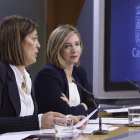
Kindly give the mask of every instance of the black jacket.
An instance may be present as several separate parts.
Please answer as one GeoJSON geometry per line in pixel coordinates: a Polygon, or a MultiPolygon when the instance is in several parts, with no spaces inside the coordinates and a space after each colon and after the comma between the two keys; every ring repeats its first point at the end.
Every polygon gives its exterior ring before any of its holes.
{"type": "MultiPolygon", "coordinates": [[[[69,87],[65,72],[64,71],[63,69],[59,69],[50,63],[49,63],[39,71],[35,79],[35,84],[34,82],[36,100],[38,105],[39,111],[39,113],[44,113],[50,111],[54,111],[59,112],[66,115],[68,114],[77,115],[84,115],[86,116],[94,110],[95,110],[95,106],[93,102],[88,100],[87,98],[88,94],[78,87],[78,89],[80,97],[80,102],[82,102],[86,104],[88,108],[88,111],[86,111],[83,105],[79,105],[74,107],[69,107],[69,106],[66,102],[59,98],[63,95],[60,93],[64,93],[69,100],[69,87]]],[[[91,88],[88,82],[85,70],[80,66],[78,67],[74,66],[73,70],[73,74],[75,81],[91,92],[91,88]]],[[[97,118],[97,113],[91,117],[92,119],[97,118]]]]}
{"type": "Polygon", "coordinates": [[[37,104],[35,100],[34,91],[32,86],[31,94],[34,104],[34,114],[30,116],[20,117],[19,118],[21,108],[20,99],[16,81],[14,73],[10,66],[6,64],[2,61],[0,61],[0,134],[8,132],[26,131],[33,130],[37,130],[39,129],[38,114],[38,109],[37,104]]]}

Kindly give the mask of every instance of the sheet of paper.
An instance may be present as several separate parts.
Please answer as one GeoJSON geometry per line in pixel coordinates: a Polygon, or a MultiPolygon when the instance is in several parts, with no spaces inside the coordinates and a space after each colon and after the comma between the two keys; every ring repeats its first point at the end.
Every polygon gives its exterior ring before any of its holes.
{"type": "Polygon", "coordinates": [[[46,134],[55,133],[55,129],[43,129],[45,130],[41,132],[44,134],[46,134]]]}
{"type": "MultiPolygon", "coordinates": [[[[86,128],[83,130],[82,129],[82,133],[81,130],[75,129],[74,132],[75,132],[87,134],[92,134],[94,130],[95,131],[99,129],[99,124],[88,124],[86,128]]],[[[103,124],[102,127],[103,130],[113,131],[114,130],[118,128],[119,127],[114,127],[110,125],[103,124]]]]}
{"type": "Polygon", "coordinates": [[[74,124],[73,128],[77,128],[81,126],[94,114],[96,114],[94,113],[98,110],[97,109],[92,112],[86,117],[81,121],[75,125],[74,124]]]}
{"type": "Polygon", "coordinates": [[[20,140],[25,138],[31,135],[32,134],[16,134],[12,135],[11,136],[9,135],[0,135],[0,140],[20,140]]]}
{"type": "Polygon", "coordinates": [[[108,131],[112,131],[118,129],[120,127],[110,127],[109,126],[108,131]]]}
{"type": "Polygon", "coordinates": [[[104,110],[108,113],[115,113],[124,112],[128,112],[128,108],[122,108],[118,109],[110,109],[104,110]]]}
{"type": "Polygon", "coordinates": [[[0,140],[20,140],[34,134],[40,134],[44,131],[42,130],[37,130],[33,131],[29,131],[17,132],[13,132],[7,133],[0,135],[0,140]]]}
{"type": "MultiPolygon", "coordinates": [[[[108,113],[115,113],[124,112],[128,112],[128,107],[127,108],[114,109],[110,109],[104,110],[108,113]]],[[[130,108],[140,108],[140,106],[132,106],[134,107],[129,107],[130,108]]]]}
{"type": "MultiPolygon", "coordinates": [[[[129,123],[128,118],[102,118],[102,123],[105,124],[128,124],[129,123]]],[[[89,120],[89,124],[98,124],[99,122],[99,118],[95,119],[97,120],[89,120]]]]}

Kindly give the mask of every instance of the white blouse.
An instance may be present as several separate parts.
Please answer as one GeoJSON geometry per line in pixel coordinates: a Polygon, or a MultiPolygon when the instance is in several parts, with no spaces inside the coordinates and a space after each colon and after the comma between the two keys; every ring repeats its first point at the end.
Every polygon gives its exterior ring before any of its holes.
{"type": "MultiPolygon", "coordinates": [[[[27,90],[27,94],[23,92],[23,90],[21,88],[21,84],[23,81],[23,77],[22,75],[16,66],[12,65],[10,65],[10,66],[14,72],[15,76],[18,89],[20,98],[21,108],[20,115],[21,117],[26,116],[33,115],[34,111],[34,105],[31,95],[31,90],[32,84],[30,76],[26,70],[25,68],[24,70],[25,80],[27,84],[26,85],[27,90]]],[[[39,128],[41,128],[41,118],[43,114],[38,114],[39,128]]]]}
{"type": "Polygon", "coordinates": [[[34,111],[34,105],[31,95],[31,85],[32,87],[31,79],[27,71],[26,70],[25,68],[24,70],[24,74],[26,83],[27,93],[27,94],[23,92],[22,87],[21,89],[21,84],[23,81],[23,77],[22,75],[16,66],[12,65],[10,65],[10,66],[14,72],[16,80],[19,93],[21,106],[20,116],[22,117],[24,116],[33,115],[34,111]]]}
{"type": "Polygon", "coordinates": [[[80,103],[80,97],[78,89],[76,84],[74,83],[68,83],[69,85],[69,99],[70,107],[79,105],[80,103]]]}

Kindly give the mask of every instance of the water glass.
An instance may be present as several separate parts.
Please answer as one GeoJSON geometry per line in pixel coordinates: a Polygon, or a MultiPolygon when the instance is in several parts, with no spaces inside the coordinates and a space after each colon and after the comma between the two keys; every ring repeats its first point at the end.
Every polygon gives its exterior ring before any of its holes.
{"type": "Polygon", "coordinates": [[[140,126],[140,107],[130,107],[132,108],[128,108],[128,116],[129,122],[129,126],[140,126]]]}
{"type": "Polygon", "coordinates": [[[55,138],[66,138],[73,137],[73,119],[71,118],[55,118],[55,138]]]}

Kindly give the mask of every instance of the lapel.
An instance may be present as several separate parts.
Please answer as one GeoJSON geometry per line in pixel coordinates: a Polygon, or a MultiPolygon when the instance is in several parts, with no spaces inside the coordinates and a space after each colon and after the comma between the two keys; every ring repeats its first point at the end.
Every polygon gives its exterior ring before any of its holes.
{"type": "MultiPolygon", "coordinates": [[[[63,80],[62,78],[63,82],[63,87],[62,88],[64,93],[69,100],[69,90],[68,86],[69,88],[68,83],[65,72],[64,73],[64,69],[58,69],[57,67],[57,69],[62,76],[63,80]]],[[[55,66],[55,68],[56,68],[56,67],[55,66]]]]}
{"type": "MultiPolygon", "coordinates": [[[[62,91],[66,91],[63,93],[66,93],[66,96],[69,100],[69,90],[68,86],[69,88],[68,83],[66,76],[66,75],[63,69],[58,69],[58,70],[61,74],[63,78],[63,82],[64,80],[63,85],[64,90],[62,91]]],[[[80,84],[81,86],[82,84],[80,80],[77,76],[76,72],[75,71],[75,67],[74,65],[73,72],[73,76],[76,82],[80,84]]],[[[79,92],[80,98],[81,102],[82,100],[82,92],[81,88],[77,86],[79,92]]]]}
{"type": "Polygon", "coordinates": [[[35,97],[34,87],[32,85],[31,90],[31,94],[34,105],[34,114],[33,115],[39,114],[38,113],[38,107],[36,102],[35,97]]]}
{"type": "Polygon", "coordinates": [[[31,87],[28,87],[28,84],[27,84],[27,87],[30,89],[31,88],[31,91],[30,93],[32,98],[32,97],[33,103],[34,104],[34,112],[33,115],[35,115],[38,114],[38,107],[37,107],[37,104],[35,99],[35,92],[34,92],[34,87],[32,83],[32,79],[31,78],[30,72],[26,68],[27,72],[28,72],[29,76],[30,77],[31,81],[30,80],[27,80],[27,82],[26,83],[30,83],[29,85],[31,84],[31,87]],[[30,83],[31,82],[31,83],[30,83]]]}
{"type": "Polygon", "coordinates": [[[9,97],[11,101],[11,103],[12,103],[14,107],[16,112],[16,116],[19,116],[20,114],[21,107],[19,94],[17,85],[14,73],[10,66],[8,64],[7,66],[9,79],[8,80],[8,89],[9,97]]]}
{"type": "MultiPolygon", "coordinates": [[[[76,82],[82,86],[82,84],[76,73],[75,68],[75,67],[74,65],[73,72],[73,76],[76,82]]],[[[82,101],[82,89],[78,86],[77,86],[79,93],[80,97],[80,101],[82,101]]]]}
{"type": "MultiPolygon", "coordinates": [[[[8,82],[8,91],[9,97],[13,106],[14,106],[16,112],[16,116],[19,116],[20,115],[21,107],[20,98],[18,89],[15,76],[13,71],[9,65],[5,66],[7,67],[8,73],[8,79],[9,77],[8,82]]],[[[31,89],[31,94],[34,104],[34,114],[38,114],[38,109],[37,104],[35,98],[33,85],[31,89]]]]}

